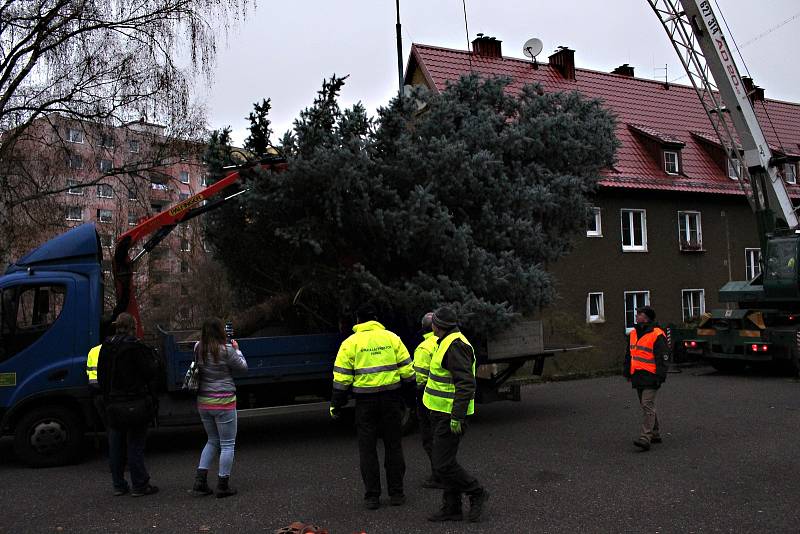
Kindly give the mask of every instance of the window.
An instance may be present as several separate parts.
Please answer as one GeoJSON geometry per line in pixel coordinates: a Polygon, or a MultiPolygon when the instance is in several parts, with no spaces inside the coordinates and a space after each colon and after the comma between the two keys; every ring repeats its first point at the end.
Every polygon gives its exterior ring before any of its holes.
{"type": "Polygon", "coordinates": [[[650,298],[649,291],[633,291],[624,293],[625,299],[625,323],[626,331],[628,331],[634,327],[636,323],[636,310],[639,308],[650,304],[650,298]]]}
{"type": "Polygon", "coordinates": [[[83,159],[80,155],[74,154],[70,154],[67,159],[67,164],[70,169],[79,170],[83,168],[83,159]]]}
{"type": "Polygon", "coordinates": [[[108,234],[100,234],[101,247],[102,246],[106,248],[110,248],[113,247],[113,239],[112,235],[108,234]]]}
{"type": "Polygon", "coordinates": [[[108,184],[97,184],[97,197],[102,198],[113,198],[113,187],[108,184]]]}
{"type": "Polygon", "coordinates": [[[52,324],[58,320],[63,309],[66,291],[66,285],[25,285],[14,287],[7,287],[0,292],[2,319],[0,323],[0,361],[6,360],[29,347],[47,332],[52,324]]]}
{"type": "Polygon", "coordinates": [[[680,250],[685,251],[697,251],[702,250],[701,214],[698,212],[678,211],[679,229],[679,242],[680,250]]]}
{"type": "Polygon", "coordinates": [[[68,188],[68,194],[75,195],[84,195],[83,188],[77,187],[81,184],[79,181],[72,179],[68,179],[66,180],[68,188]]]}
{"type": "Polygon", "coordinates": [[[746,280],[750,281],[759,275],[761,271],[760,263],[761,261],[761,253],[760,248],[745,248],[746,262],[746,280]]]}
{"type": "Polygon", "coordinates": [[[646,210],[622,209],[621,214],[622,244],[623,251],[647,251],[646,210]]]}
{"type": "Polygon", "coordinates": [[[595,292],[593,293],[589,293],[587,297],[587,302],[586,319],[587,323],[604,323],[604,313],[603,292],[595,292]]]}
{"type": "Polygon", "coordinates": [[[180,177],[180,182],[185,184],[189,184],[190,183],[190,179],[189,172],[187,171],[181,171],[179,175],[180,177]]]}
{"type": "Polygon", "coordinates": [[[137,200],[137,194],[135,189],[129,188],[128,191],[128,197],[129,201],[133,201],[137,200]]]}
{"type": "Polygon", "coordinates": [[[684,323],[700,317],[705,312],[704,291],[703,289],[687,289],[682,291],[682,315],[684,323]]]}
{"type": "Polygon", "coordinates": [[[189,198],[189,194],[187,193],[179,193],[179,200],[181,201],[185,200],[189,198]]]}
{"type": "Polygon", "coordinates": [[[203,187],[207,187],[208,185],[208,175],[206,174],[202,174],[201,177],[201,184],[199,184],[203,187]]]}
{"type": "Polygon", "coordinates": [[[106,173],[110,172],[113,166],[112,160],[108,159],[101,159],[99,160],[98,161],[98,167],[101,173],[106,173]]]}
{"type": "Polygon", "coordinates": [[[84,143],[84,138],[83,133],[80,129],[72,128],[67,128],[67,132],[66,137],[68,142],[75,143],[84,143]]]}
{"type": "Polygon", "coordinates": [[[680,170],[679,163],[679,156],[678,152],[674,151],[668,151],[666,150],[663,152],[664,156],[664,167],[665,171],[669,174],[679,174],[680,170]]]}
{"type": "Polygon", "coordinates": [[[599,207],[592,207],[587,229],[586,233],[587,237],[602,237],[601,216],[601,211],[599,207]]]}
{"type": "Polygon", "coordinates": [[[99,146],[107,148],[113,148],[114,146],[114,140],[113,136],[109,135],[102,135],[100,138],[99,142],[99,146]]]}
{"type": "Polygon", "coordinates": [[[191,250],[191,248],[189,240],[185,238],[181,238],[180,246],[180,250],[183,252],[187,252],[191,250]]]}
{"type": "Polygon", "coordinates": [[[189,262],[183,259],[180,263],[180,272],[183,273],[188,273],[189,271],[189,262]]]}
{"type": "Polygon", "coordinates": [[[151,176],[151,189],[156,190],[160,190],[164,191],[168,190],[168,186],[166,183],[164,178],[159,176],[151,176]]]}
{"type": "Polygon", "coordinates": [[[738,180],[741,176],[741,162],[737,159],[730,159],[730,157],[727,161],[727,173],[729,178],[734,180],[738,180]]]}
{"type": "Polygon", "coordinates": [[[96,214],[96,221],[103,223],[107,223],[112,222],[113,214],[111,210],[103,209],[97,209],[96,214]]]}
{"type": "Polygon", "coordinates": [[[82,220],[82,207],[68,207],[66,217],[67,220],[78,221],[82,220]]]}
{"type": "Polygon", "coordinates": [[[130,140],[128,143],[129,148],[129,152],[134,153],[139,153],[140,149],[140,144],[138,140],[130,140]]]}
{"type": "Polygon", "coordinates": [[[797,182],[796,164],[794,162],[790,162],[783,165],[783,171],[786,183],[791,184],[796,184],[797,182]]]}

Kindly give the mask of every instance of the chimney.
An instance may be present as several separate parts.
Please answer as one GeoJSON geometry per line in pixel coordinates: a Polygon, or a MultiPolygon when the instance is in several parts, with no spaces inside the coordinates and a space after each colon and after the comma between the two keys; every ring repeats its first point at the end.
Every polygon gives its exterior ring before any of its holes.
{"type": "Polygon", "coordinates": [[[758,101],[764,101],[764,89],[754,84],[752,78],[746,76],[742,76],[741,79],[751,103],[758,101]]]}
{"type": "Polygon", "coordinates": [[[563,46],[559,46],[558,50],[549,56],[549,64],[561,73],[562,77],[568,80],[575,81],[575,73],[574,52],[575,51],[563,46]]]}
{"type": "Polygon", "coordinates": [[[478,37],[472,41],[473,50],[473,54],[485,57],[489,57],[502,58],[501,41],[493,37],[484,36],[484,33],[477,33],[478,37]]]}
{"type": "Polygon", "coordinates": [[[634,77],[634,67],[630,66],[626,63],[616,68],[612,71],[612,74],[616,74],[629,77],[634,77]]]}

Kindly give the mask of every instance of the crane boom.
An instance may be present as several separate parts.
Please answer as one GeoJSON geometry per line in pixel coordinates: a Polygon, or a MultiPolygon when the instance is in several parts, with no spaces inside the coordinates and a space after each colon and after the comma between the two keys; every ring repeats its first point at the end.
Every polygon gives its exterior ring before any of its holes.
{"type": "Polygon", "coordinates": [[[739,182],[759,220],[761,239],[766,239],[766,234],[775,229],[775,218],[780,216],[791,230],[797,229],[800,224],[782,178],[775,167],[772,152],[760,126],[722,29],[708,0],[647,0],[659,18],[668,35],[728,157],[739,162],[740,176],[739,182]]]}

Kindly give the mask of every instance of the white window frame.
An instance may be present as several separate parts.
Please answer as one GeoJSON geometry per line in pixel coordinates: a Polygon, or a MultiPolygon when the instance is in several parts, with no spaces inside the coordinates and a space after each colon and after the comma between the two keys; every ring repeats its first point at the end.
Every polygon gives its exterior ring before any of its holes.
{"type": "Polygon", "coordinates": [[[114,244],[114,240],[112,235],[110,234],[102,234],[101,232],[100,236],[101,246],[105,248],[113,248],[114,244]]]}
{"type": "Polygon", "coordinates": [[[595,225],[595,230],[591,230],[587,228],[586,235],[588,237],[602,237],[602,226],[601,207],[592,207],[593,217],[595,225]]]}
{"type": "Polygon", "coordinates": [[[761,258],[761,248],[745,248],[745,263],[746,271],[745,275],[747,280],[750,281],[760,274],[761,270],[760,260],[761,258]]]}
{"type": "Polygon", "coordinates": [[[621,232],[622,251],[626,252],[647,252],[647,238],[646,215],[646,209],[636,209],[623,208],[620,210],[621,232]],[[642,219],[641,228],[641,237],[642,245],[635,245],[634,233],[633,214],[640,213],[642,219]],[[631,240],[631,244],[626,245],[624,241],[624,230],[626,223],[630,232],[631,240]]]}
{"type": "Polygon", "coordinates": [[[180,171],[179,174],[179,181],[184,184],[189,184],[190,182],[190,173],[187,171],[180,171]],[[184,177],[185,175],[185,179],[184,181],[184,177]]]}
{"type": "Polygon", "coordinates": [[[105,148],[114,148],[115,144],[114,137],[111,135],[101,135],[98,144],[98,146],[105,148]],[[111,143],[107,143],[108,140],[111,143]]]}
{"type": "Polygon", "coordinates": [[[181,238],[180,245],[180,251],[183,252],[187,252],[191,251],[191,244],[189,239],[187,238],[181,238]]]}
{"type": "Polygon", "coordinates": [[[68,207],[67,206],[66,220],[75,221],[82,221],[83,217],[82,212],[83,212],[83,208],[79,206],[72,206],[68,207]],[[78,210],[77,218],[72,214],[74,210],[78,210]]]}
{"type": "Polygon", "coordinates": [[[80,144],[84,144],[84,135],[82,130],[75,128],[68,127],[66,131],[66,140],[71,143],[80,144]]]}
{"type": "Polygon", "coordinates": [[[128,148],[130,153],[139,153],[140,151],[140,141],[138,140],[129,140],[128,143],[128,148]]]}
{"type": "Polygon", "coordinates": [[[740,160],[733,158],[727,158],[727,174],[730,179],[735,180],[739,180],[742,174],[741,170],[741,164],[740,160]]]}
{"type": "Polygon", "coordinates": [[[634,305],[632,310],[633,324],[635,324],[636,318],[636,310],[641,307],[650,305],[650,290],[637,290],[635,291],[624,291],[624,309],[625,313],[624,318],[625,330],[628,334],[633,328],[633,326],[628,326],[628,322],[627,320],[629,311],[628,306],[628,295],[644,295],[643,302],[639,302],[638,298],[634,298],[634,305]]]}
{"type": "Polygon", "coordinates": [[[783,171],[785,182],[788,184],[797,184],[797,168],[795,162],[788,162],[783,165],[783,171]]]}
{"type": "Polygon", "coordinates": [[[590,292],[587,294],[586,307],[586,323],[605,323],[604,302],[604,296],[603,292],[590,292]],[[598,299],[597,308],[597,314],[595,315],[591,314],[591,303],[594,296],[598,299]]]}
{"type": "Polygon", "coordinates": [[[113,167],[113,161],[107,158],[103,158],[98,160],[98,170],[102,173],[106,173],[110,171],[113,167]]]}
{"type": "Polygon", "coordinates": [[[131,226],[136,226],[138,221],[138,219],[135,214],[129,212],[128,217],[128,225],[131,226]]]}
{"type": "Polygon", "coordinates": [[[208,185],[208,175],[205,173],[204,172],[201,176],[201,184],[200,182],[201,187],[207,187],[208,185]]]}
{"type": "Polygon", "coordinates": [[[705,294],[704,289],[696,289],[682,289],[681,292],[682,320],[687,323],[689,319],[699,317],[705,313],[705,294]],[[686,296],[694,293],[699,293],[699,306],[694,306],[694,302],[690,303],[690,308],[698,307],[699,311],[698,315],[687,315],[686,296]]]}
{"type": "Polygon", "coordinates": [[[679,152],[674,150],[663,150],[663,167],[666,173],[672,175],[680,175],[680,161],[679,152]],[[669,167],[673,162],[668,161],[668,155],[674,155],[674,170],[670,170],[669,167]]]}
{"type": "Polygon", "coordinates": [[[683,251],[703,251],[702,232],[702,227],[701,212],[697,211],[678,211],[678,226],[679,248],[683,251]],[[695,245],[692,245],[691,235],[689,221],[689,217],[696,217],[697,237],[695,245]],[[682,222],[685,222],[685,226],[682,228],[682,222]]]}
{"type": "Polygon", "coordinates": [[[98,208],[96,214],[97,222],[104,223],[109,223],[113,222],[113,211],[108,209],[104,209],[98,208]],[[103,217],[106,213],[109,217],[103,217]]]}
{"type": "Polygon", "coordinates": [[[97,198],[113,198],[113,188],[110,184],[106,184],[100,183],[102,184],[97,184],[97,198]]]}
{"type": "Polygon", "coordinates": [[[84,166],[83,157],[79,154],[69,154],[68,159],[68,168],[75,170],[82,170],[84,166]]]}
{"type": "Polygon", "coordinates": [[[73,189],[73,186],[81,185],[78,180],[68,178],[66,181],[67,183],[68,189],[67,193],[71,195],[84,196],[84,188],[79,188],[73,189]]]}

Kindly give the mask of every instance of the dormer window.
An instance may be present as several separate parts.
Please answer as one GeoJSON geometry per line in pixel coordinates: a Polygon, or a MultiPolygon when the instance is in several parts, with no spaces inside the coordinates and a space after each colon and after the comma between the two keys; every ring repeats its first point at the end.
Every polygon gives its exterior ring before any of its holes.
{"type": "Polygon", "coordinates": [[[727,161],[727,174],[730,179],[734,180],[738,180],[741,176],[741,162],[737,159],[730,159],[730,157],[727,161]]]}
{"type": "Polygon", "coordinates": [[[783,165],[783,172],[785,180],[787,184],[797,184],[797,170],[795,162],[790,162],[783,165]]]}
{"type": "Polygon", "coordinates": [[[679,154],[678,151],[670,150],[663,150],[664,170],[668,174],[676,175],[680,173],[679,154]]]}

